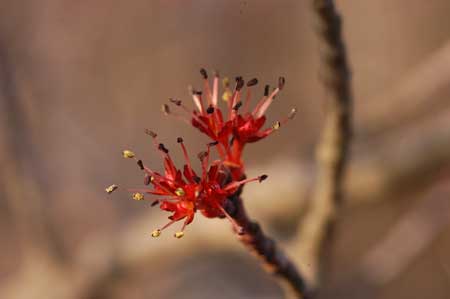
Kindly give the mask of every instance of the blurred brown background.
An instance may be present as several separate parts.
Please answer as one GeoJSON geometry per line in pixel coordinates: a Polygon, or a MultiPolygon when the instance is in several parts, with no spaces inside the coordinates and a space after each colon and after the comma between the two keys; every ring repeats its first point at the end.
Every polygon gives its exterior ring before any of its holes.
{"type": "MultiPolygon", "coordinates": [[[[269,112],[270,122],[286,115],[294,105],[300,110],[296,119],[269,138],[248,148],[245,158],[251,175],[266,171],[271,178],[261,186],[249,186],[244,194],[251,215],[260,220],[264,227],[287,246],[301,216],[314,175],[314,149],[323,119],[324,93],[318,79],[319,56],[309,0],[228,0],[102,1],[2,0],[0,6],[0,298],[153,298],[281,298],[280,289],[233,237],[226,221],[197,219],[182,240],[175,240],[169,233],[158,239],[151,239],[148,233],[165,222],[167,214],[131,200],[124,188],[108,197],[103,189],[112,183],[128,187],[141,186],[141,178],[134,164],[120,158],[121,149],[131,148],[155,168],[161,168],[160,159],[142,129],[153,128],[173,152],[178,153],[176,137],[183,136],[192,152],[199,151],[207,140],[193,129],[161,113],[160,107],[170,96],[188,100],[187,85],[201,86],[199,68],[217,69],[225,76],[257,77],[262,83],[275,83],[279,75],[286,76],[287,86],[269,112]],[[211,234],[210,240],[196,236],[211,234]]],[[[352,70],[355,101],[355,140],[347,185],[349,204],[345,207],[336,230],[335,245],[330,251],[329,268],[322,289],[321,298],[450,298],[450,232],[449,228],[450,140],[450,2],[445,0],[422,1],[380,0],[376,1],[336,1],[344,20],[344,32],[352,70]]]]}

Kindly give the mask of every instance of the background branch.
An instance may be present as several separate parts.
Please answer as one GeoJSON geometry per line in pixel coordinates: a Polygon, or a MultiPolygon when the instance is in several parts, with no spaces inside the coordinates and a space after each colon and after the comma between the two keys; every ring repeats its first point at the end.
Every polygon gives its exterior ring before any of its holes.
{"type": "Polygon", "coordinates": [[[317,0],[313,2],[314,11],[317,17],[317,34],[319,38],[322,64],[321,75],[328,97],[324,128],[317,150],[317,179],[309,209],[300,228],[295,249],[296,254],[295,258],[300,263],[302,271],[306,276],[312,288],[316,289],[318,285],[318,279],[320,264],[323,260],[324,254],[323,248],[329,239],[331,226],[335,220],[338,206],[342,200],[343,182],[345,169],[351,137],[351,120],[352,98],[350,84],[350,73],[347,60],[345,47],[342,39],[341,24],[341,19],[336,10],[332,0],[317,0]]]}

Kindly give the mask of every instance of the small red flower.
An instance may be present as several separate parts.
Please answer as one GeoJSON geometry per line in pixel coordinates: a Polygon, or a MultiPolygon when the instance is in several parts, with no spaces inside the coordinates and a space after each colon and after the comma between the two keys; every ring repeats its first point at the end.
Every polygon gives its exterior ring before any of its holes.
{"type": "MultiPolygon", "coordinates": [[[[262,181],[268,177],[265,175],[251,179],[241,180],[230,180],[231,175],[228,167],[219,160],[209,163],[210,151],[211,147],[218,145],[217,141],[207,145],[207,151],[201,152],[198,156],[201,162],[202,169],[201,176],[198,176],[193,169],[185,146],[182,138],[178,138],[177,141],[181,146],[186,163],[182,170],[176,168],[167,148],[162,143],[158,143],[157,136],[154,132],[148,130],[145,132],[151,136],[156,147],[161,152],[164,163],[165,173],[161,174],[144,165],[142,161],[136,158],[134,153],[127,150],[122,153],[125,158],[133,158],[144,172],[144,184],[153,187],[148,189],[140,189],[132,190],[134,200],[145,200],[145,194],[158,196],[153,199],[152,207],[159,204],[160,209],[173,213],[169,216],[170,222],[162,227],[155,230],[152,234],[153,237],[158,237],[164,229],[178,221],[185,220],[181,230],[175,233],[175,237],[180,238],[184,235],[184,228],[193,221],[196,212],[199,211],[205,216],[209,218],[213,218],[217,217],[221,218],[226,217],[235,225],[234,221],[225,210],[224,207],[228,197],[232,196],[243,184],[254,181],[262,181]]],[[[106,192],[110,193],[112,187],[108,187],[106,192]]]]}
{"type": "Polygon", "coordinates": [[[195,105],[197,109],[192,112],[178,100],[171,99],[170,101],[177,106],[181,107],[187,116],[180,113],[173,113],[170,109],[168,105],[164,105],[163,109],[166,114],[172,114],[190,123],[213,140],[218,143],[217,149],[220,157],[231,170],[234,179],[238,179],[244,176],[244,167],[242,159],[242,154],[244,147],[247,143],[252,143],[260,140],[266,137],[275,131],[289,120],[293,118],[296,112],[295,107],[287,117],[277,122],[268,128],[263,128],[266,121],[265,113],[278,94],[283,88],[285,84],[285,79],[281,76],[278,81],[278,85],[273,91],[269,91],[270,87],[266,84],[263,96],[251,112],[248,106],[251,99],[251,95],[252,87],[259,83],[256,78],[246,82],[247,89],[244,97],[243,90],[245,83],[242,77],[237,77],[234,91],[231,91],[228,80],[224,79],[224,91],[222,99],[227,102],[227,107],[226,116],[222,111],[218,105],[219,87],[219,77],[217,73],[214,76],[212,89],[209,82],[207,73],[205,69],[201,69],[200,73],[204,79],[204,83],[203,92],[191,89],[192,97],[195,105]]]}

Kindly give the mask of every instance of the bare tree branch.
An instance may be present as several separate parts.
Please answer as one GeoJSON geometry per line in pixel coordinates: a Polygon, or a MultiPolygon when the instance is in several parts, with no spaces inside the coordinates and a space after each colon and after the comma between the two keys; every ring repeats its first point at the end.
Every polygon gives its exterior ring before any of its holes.
{"type": "Polygon", "coordinates": [[[297,261],[301,264],[301,268],[312,288],[316,289],[318,285],[318,278],[320,265],[323,259],[323,247],[330,235],[330,229],[335,219],[338,206],[342,200],[344,174],[351,137],[351,121],[352,99],[350,84],[350,73],[347,61],[345,46],[342,39],[341,20],[332,1],[328,0],[313,0],[314,11],[317,16],[318,24],[317,32],[320,42],[320,48],[322,63],[322,69],[321,73],[324,85],[329,96],[323,131],[317,150],[318,167],[317,172],[317,180],[308,212],[300,228],[295,252],[297,261]]]}

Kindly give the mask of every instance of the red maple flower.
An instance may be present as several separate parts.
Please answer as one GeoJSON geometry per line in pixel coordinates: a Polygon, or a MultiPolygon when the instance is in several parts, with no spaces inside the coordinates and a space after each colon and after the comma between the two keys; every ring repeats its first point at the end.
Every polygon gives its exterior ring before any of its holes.
{"type": "MultiPolygon", "coordinates": [[[[148,189],[132,189],[134,200],[145,200],[145,194],[158,196],[153,199],[152,207],[158,204],[161,209],[173,213],[169,216],[170,222],[152,232],[152,237],[158,237],[164,229],[176,222],[185,219],[181,230],[175,233],[175,237],[180,238],[184,235],[184,228],[193,221],[196,212],[199,211],[205,216],[209,218],[213,218],[217,217],[221,218],[226,217],[235,225],[234,220],[229,216],[224,207],[228,197],[232,196],[243,184],[254,181],[262,181],[268,177],[264,175],[255,178],[242,180],[230,180],[230,173],[228,168],[219,159],[209,164],[210,148],[219,144],[214,142],[207,145],[207,151],[201,152],[198,156],[201,162],[202,169],[201,176],[198,176],[193,169],[185,146],[182,138],[178,138],[177,141],[181,146],[186,163],[182,170],[176,168],[167,148],[162,143],[158,143],[157,136],[154,132],[148,130],[145,132],[151,136],[156,147],[161,152],[164,163],[165,173],[161,174],[144,165],[142,161],[136,158],[134,153],[127,150],[122,153],[125,158],[133,158],[144,172],[144,184],[153,187],[148,189]]],[[[109,187],[112,193],[113,187],[109,187]]]]}
{"type": "Polygon", "coordinates": [[[278,86],[270,92],[270,86],[266,85],[264,91],[264,95],[251,112],[248,106],[251,99],[251,95],[252,87],[259,83],[256,78],[248,81],[245,96],[243,94],[243,88],[245,83],[242,77],[236,77],[236,85],[232,92],[230,88],[228,79],[224,79],[224,92],[221,98],[227,102],[227,109],[226,113],[222,112],[218,104],[219,90],[219,76],[215,72],[212,89],[209,82],[207,73],[205,69],[201,69],[200,72],[204,80],[203,92],[191,89],[192,97],[197,110],[191,112],[180,100],[170,99],[173,104],[182,108],[184,113],[187,113],[187,116],[180,113],[173,113],[170,109],[168,105],[163,105],[163,109],[166,114],[172,114],[190,123],[213,140],[218,143],[217,149],[220,157],[231,170],[233,179],[241,179],[244,175],[244,167],[242,159],[242,154],[244,147],[247,143],[253,143],[266,137],[278,129],[290,119],[294,117],[296,109],[292,109],[288,116],[281,120],[274,123],[271,127],[263,128],[266,121],[265,113],[278,94],[283,88],[285,84],[285,77],[280,77],[278,81],[278,86]]]}

